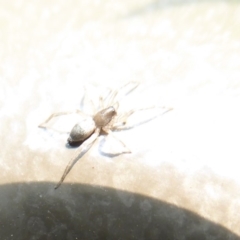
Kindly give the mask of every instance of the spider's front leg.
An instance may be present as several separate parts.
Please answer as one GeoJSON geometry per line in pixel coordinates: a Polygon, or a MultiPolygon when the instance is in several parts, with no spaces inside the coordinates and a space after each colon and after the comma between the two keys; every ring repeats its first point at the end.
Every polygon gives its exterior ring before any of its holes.
{"type": "Polygon", "coordinates": [[[134,82],[130,82],[115,90],[109,93],[109,94],[105,99],[105,106],[114,106],[115,109],[118,109],[119,105],[119,103],[124,97],[128,95],[136,89],[139,85],[139,83],[134,82]]]}
{"type": "Polygon", "coordinates": [[[95,141],[99,135],[100,133],[100,128],[96,128],[93,134],[86,140],[83,143],[79,148],[77,151],[77,156],[73,157],[69,162],[60,180],[56,186],[55,187],[56,190],[61,184],[64,180],[67,175],[79,159],[88,151],[95,141]]]}
{"type": "Polygon", "coordinates": [[[173,110],[173,108],[169,108],[161,107],[151,106],[153,107],[139,108],[141,109],[131,110],[125,113],[120,115],[116,118],[114,123],[113,124],[112,129],[115,130],[125,130],[131,128],[132,128],[137,125],[142,124],[151,120],[155,118],[156,116],[165,114],[166,113],[172,110],[173,110]],[[132,125],[131,126],[127,125],[127,121],[130,116],[137,112],[154,109],[158,109],[159,108],[164,109],[164,112],[160,113],[153,117],[150,117],[146,120],[136,124],[132,125]]]}

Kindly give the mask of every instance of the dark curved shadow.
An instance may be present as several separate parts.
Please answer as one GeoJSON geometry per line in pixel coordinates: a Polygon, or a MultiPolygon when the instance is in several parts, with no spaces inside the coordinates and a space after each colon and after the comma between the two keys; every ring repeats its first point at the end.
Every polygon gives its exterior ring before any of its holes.
{"type": "Polygon", "coordinates": [[[55,183],[46,182],[42,183],[31,183],[8,184],[0,186],[0,232],[1,240],[51,240],[56,239],[61,240],[74,240],[78,239],[83,240],[131,240],[135,239],[140,240],[170,240],[208,240],[212,239],[227,240],[235,240],[240,239],[240,237],[221,226],[201,217],[194,213],[159,200],[138,194],[105,187],[85,185],[81,184],[63,184],[58,190],[54,190],[55,183]]]}

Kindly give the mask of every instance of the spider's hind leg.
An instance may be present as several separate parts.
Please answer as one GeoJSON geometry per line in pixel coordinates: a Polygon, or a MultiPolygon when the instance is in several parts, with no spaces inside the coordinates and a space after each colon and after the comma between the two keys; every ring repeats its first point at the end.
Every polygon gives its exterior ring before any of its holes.
{"type": "Polygon", "coordinates": [[[64,115],[75,114],[75,113],[80,114],[81,114],[81,111],[79,110],[74,110],[76,111],[64,112],[60,112],[51,114],[45,121],[38,126],[40,128],[48,128],[50,127],[46,126],[47,124],[52,118],[64,115]]]}
{"type": "Polygon", "coordinates": [[[120,143],[120,144],[123,148],[118,154],[132,153],[131,152],[131,151],[125,144],[125,143],[115,136],[109,128],[103,128],[103,131],[107,133],[106,139],[107,138],[111,137],[119,143],[120,143]]]}

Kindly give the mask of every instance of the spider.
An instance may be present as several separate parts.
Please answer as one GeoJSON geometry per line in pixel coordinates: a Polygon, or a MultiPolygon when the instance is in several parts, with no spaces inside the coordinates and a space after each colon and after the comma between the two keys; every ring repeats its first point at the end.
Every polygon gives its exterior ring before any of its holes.
{"type": "MultiPolygon", "coordinates": [[[[139,84],[134,82],[130,82],[125,85],[119,89],[113,91],[109,90],[105,98],[99,96],[99,105],[100,111],[98,111],[94,114],[82,120],[75,125],[70,132],[69,136],[67,140],[69,145],[73,146],[76,144],[81,143],[79,149],[77,149],[76,154],[69,162],[65,169],[64,173],[55,188],[56,189],[60,186],[68,174],[75,164],[91,147],[98,137],[100,135],[105,134],[110,135],[119,141],[125,150],[119,154],[127,153],[131,153],[124,143],[118,139],[113,135],[112,131],[126,130],[132,127],[127,125],[127,118],[137,111],[140,111],[148,109],[157,108],[155,107],[142,108],[135,110],[130,110],[122,114],[117,114],[118,109],[120,100],[124,97],[129,94],[137,88],[139,84]],[[129,88],[127,91],[124,89],[129,88]]],[[[45,125],[52,119],[52,118],[63,115],[75,113],[79,114],[83,113],[79,109],[74,112],[63,112],[55,113],[51,114],[49,118],[38,126],[41,128],[50,128],[45,125]]],[[[172,108],[166,108],[162,114],[172,110],[172,108]]]]}

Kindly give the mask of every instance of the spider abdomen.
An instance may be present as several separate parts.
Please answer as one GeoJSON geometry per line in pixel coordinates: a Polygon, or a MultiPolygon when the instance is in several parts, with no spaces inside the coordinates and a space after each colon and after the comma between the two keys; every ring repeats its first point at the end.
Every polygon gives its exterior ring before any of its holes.
{"type": "Polygon", "coordinates": [[[74,143],[80,142],[85,140],[86,139],[92,134],[95,129],[96,128],[95,123],[91,117],[84,119],[77,123],[72,129],[69,136],[68,140],[69,144],[74,143]]]}

